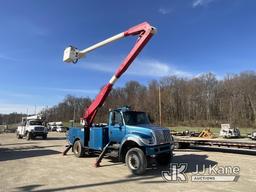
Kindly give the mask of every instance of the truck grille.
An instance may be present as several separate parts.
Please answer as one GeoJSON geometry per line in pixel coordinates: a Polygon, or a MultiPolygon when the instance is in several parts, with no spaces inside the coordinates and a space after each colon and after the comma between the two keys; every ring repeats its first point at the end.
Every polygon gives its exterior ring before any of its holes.
{"type": "Polygon", "coordinates": [[[43,132],[44,131],[44,127],[36,127],[33,129],[37,132],[43,132]]]}
{"type": "Polygon", "coordinates": [[[157,144],[170,143],[171,139],[170,138],[170,131],[168,130],[163,129],[165,130],[156,130],[155,133],[156,140],[157,144]]]}

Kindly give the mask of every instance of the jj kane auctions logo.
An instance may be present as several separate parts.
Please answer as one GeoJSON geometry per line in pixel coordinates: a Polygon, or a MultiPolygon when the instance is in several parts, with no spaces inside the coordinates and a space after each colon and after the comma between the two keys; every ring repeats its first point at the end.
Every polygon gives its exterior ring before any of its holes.
{"type": "MultiPolygon", "coordinates": [[[[204,165],[204,164],[200,166],[198,165],[199,164],[195,165],[195,170],[196,171],[192,172],[191,179],[189,179],[193,182],[235,182],[239,180],[240,167],[236,166],[221,166],[213,165],[215,166],[210,165],[208,166],[204,165]]],[[[170,165],[170,170],[168,171],[162,171],[162,177],[165,181],[170,182],[188,182],[188,177],[186,173],[189,164],[185,163],[176,164],[178,163],[173,163],[171,164],[170,165]]]]}

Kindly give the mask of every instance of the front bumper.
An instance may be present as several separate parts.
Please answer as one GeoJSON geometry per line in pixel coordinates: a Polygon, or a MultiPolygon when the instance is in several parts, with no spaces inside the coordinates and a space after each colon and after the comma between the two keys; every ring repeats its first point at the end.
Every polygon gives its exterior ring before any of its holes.
{"type": "Polygon", "coordinates": [[[156,155],[163,153],[167,153],[173,151],[173,143],[166,143],[168,144],[164,144],[152,146],[148,146],[145,148],[145,152],[147,156],[156,155]]]}
{"type": "Polygon", "coordinates": [[[49,133],[47,132],[31,132],[33,136],[40,136],[47,135],[49,133]]]}

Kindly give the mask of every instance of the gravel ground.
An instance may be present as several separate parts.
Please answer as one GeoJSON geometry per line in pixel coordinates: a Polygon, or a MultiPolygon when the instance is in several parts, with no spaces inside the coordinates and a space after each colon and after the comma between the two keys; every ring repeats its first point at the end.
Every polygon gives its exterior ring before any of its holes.
{"type": "Polygon", "coordinates": [[[94,168],[95,157],[75,158],[70,151],[67,156],[62,156],[61,153],[64,149],[66,143],[64,133],[49,133],[48,140],[40,140],[40,139],[28,141],[24,139],[18,140],[12,132],[7,134],[0,134],[0,191],[44,191],[48,192],[57,191],[140,191],[160,191],[191,191],[255,191],[256,187],[256,179],[255,156],[253,155],[230,153],[226,153],[215,151],[204,151],[196,149],[179,150],[175,152],[173,163],[187,163],[188,167],[185,172],[187,177],[187,182],[165,182],[161,175],[162,170],[168,171],[168,168],[149,169],[144,176],[132,176],[125,165],[110,159],[103,159],[101,168],[94,168]],[[239,166],[240,170],[238,182],[192,182],[191,177],[196,170],[197,163],[201,172],[203,163],[208,171],[211,166],[239,166]]]}

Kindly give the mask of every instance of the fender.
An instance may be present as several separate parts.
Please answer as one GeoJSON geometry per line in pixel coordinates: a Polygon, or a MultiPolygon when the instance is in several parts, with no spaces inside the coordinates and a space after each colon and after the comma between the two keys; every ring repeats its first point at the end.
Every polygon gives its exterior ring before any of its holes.
{"type": "Polygon", "coordinates": [[[120,157],[123,146],[127,141],[132,141],[136,143],[140,146],[143,147],[141,146],[145,146],[145,144],[141,141],[141,137],[139,135],[135,134],[127,134],[123,139],[121,142],[119,149],[119,157],[120,157]]]}

